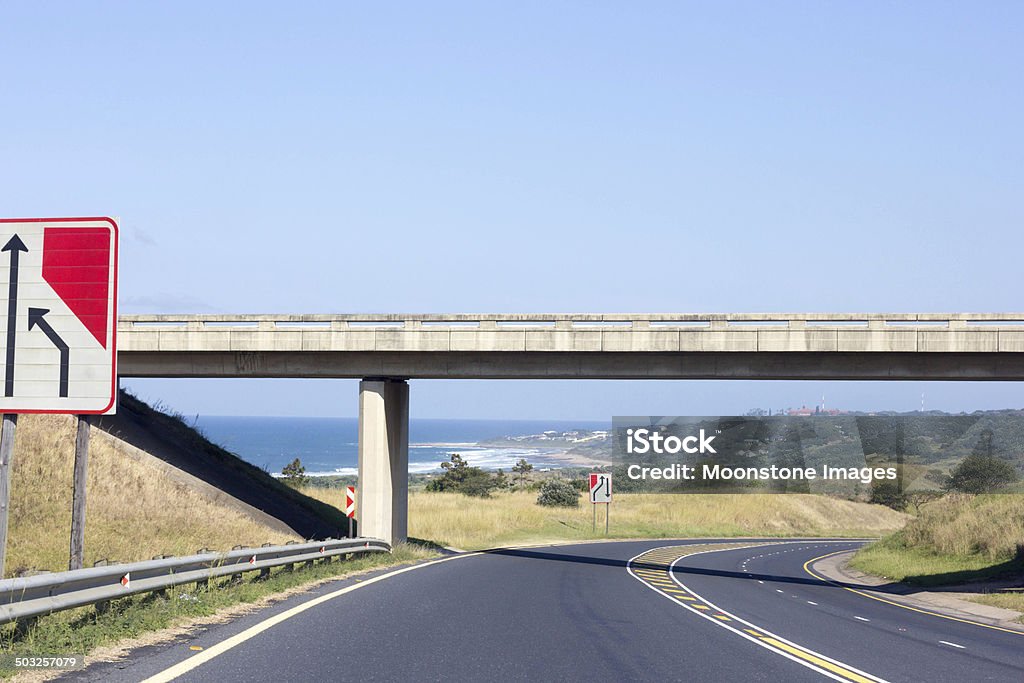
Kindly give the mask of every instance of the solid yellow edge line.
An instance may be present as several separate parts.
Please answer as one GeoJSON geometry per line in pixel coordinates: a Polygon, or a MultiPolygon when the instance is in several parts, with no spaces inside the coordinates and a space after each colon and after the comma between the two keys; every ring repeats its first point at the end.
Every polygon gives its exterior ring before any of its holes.
{"type": "Polygon", "coordinates": [[[960,618],[910,606],[876,596],[869,593],[842,585],[816,573],[810,569],[810,564],[837,554],[851,551],[841,550],[810,559],[803,566],[805,572],[815,578],[862,596],[905,609],[928,615],[1003,632],[1024,636],[1024,632],[960,618]]]}
{"type": "Polygon", "coordinates": [[[761,637],[762,641],[772,646],[805,660],[846,679],[860,683],[874,683],[872,680],[802,650],[770,637],[761,637]]]}
{"type": "Polygon", "coordinates": [[[144,680],[143,683],[166,683],[190,671],[276,625],[311,608],[350,592],[403,573],[453,560],[485,554],[482,552],[473,552],[438,559],[389,572],[305,602],[260,622],[249,628],[208,648],[201,652],[144,680]]]}

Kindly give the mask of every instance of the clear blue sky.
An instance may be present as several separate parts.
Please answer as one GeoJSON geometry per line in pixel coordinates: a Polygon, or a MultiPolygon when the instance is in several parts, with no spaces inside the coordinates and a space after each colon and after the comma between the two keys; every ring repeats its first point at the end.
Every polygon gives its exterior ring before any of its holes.
{"type": "MultiPolygon", "coordinates": [[[[831,3],[803,2],[694,3],[264,3],[3,3],[0,24],[0,216],[117,214],[122,222],[122,312],[1019,311],[1024,221],[1023,3],[831,3]]],[[[825,391],[832,405],[915,409],[920,402],[920,385],[696,383],[567,383],[419,382],[412,387],[414,416],[605,418],[614,414],[740,411],[752,406],[811,404],[825,391]]],[[[189,413],[353,415],[356,407],[353,382],[134,382],[134,389],[189,413]]],[[[1023,391],[1012,385],[929,385],[928,406],[955,409],[1024,405],[1023,391]]]]}

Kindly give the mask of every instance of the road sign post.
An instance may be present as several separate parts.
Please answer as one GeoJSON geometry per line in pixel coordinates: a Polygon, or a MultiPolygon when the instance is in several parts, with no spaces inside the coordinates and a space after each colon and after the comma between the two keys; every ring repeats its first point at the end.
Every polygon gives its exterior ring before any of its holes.
{"type": "Polygon", "coordinates": [[[356,489],[352,486],[346,486],[346,498],[345,513],[348,518],[348,526],[349,524],[348,537],[351,538],[355,536],[354,531],[355,501],[356,489]]]}
{"type": "Polygon", "coordinates": [[[71,570],[83,566],[87,467],[90,415],[115,413],[117,395],[116,348],[117,252],[118,225],[110,218],[49,218],[45,219],[0,219],[0,276],[8,277],[4,358],[4,391],[0,401],[0,413],[4,414],[0,443],[0,578],[3,574],[9,502],[9,472],[17,413],[61,413],[78,415],[74,471],[72,523],[69,564],[71,570]]]}
{"type": "Polygon", "coordinates": [[[80,415],[77,419],[77,429],[75,446],[73,488],[72,518],[70,548],[69,570],[79,569],[83,567],[84,559],[84,543],[86,508],[87,468],[91,421],[91,417],[87,415],[80,415]]]}
{"type": "Polygon", "coordinates": [[[602,504],[606,506],[605,526],[606,535],[608,535],[609,527],[609,522],[610,504],[612,500],[612,475],[609,473],[589,473],[589,483],[590,501],[593,507],[593,530],[596,534],[597,505],[602,504]]]}
{"type": "Polygon", "coordinates": [[[4,569],[8,524],[10,492],[10,464],[13,451],[17,414],[4,414],[2,420],[2,428],[0,428],[0,580],[4,575],[4,569]]]}

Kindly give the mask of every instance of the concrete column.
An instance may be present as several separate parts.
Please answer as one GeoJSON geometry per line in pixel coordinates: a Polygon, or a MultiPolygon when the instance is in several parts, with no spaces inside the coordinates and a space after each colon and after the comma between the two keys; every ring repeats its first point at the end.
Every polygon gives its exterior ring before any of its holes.
{"type": "Polygon", "coordinates": [[[407,536],[409,388],[406,380],[368,379],[360,382],[359,391],[358,468],[357,521],[360,536],[379,538],[391,543],[405,541],[407,536]]]}

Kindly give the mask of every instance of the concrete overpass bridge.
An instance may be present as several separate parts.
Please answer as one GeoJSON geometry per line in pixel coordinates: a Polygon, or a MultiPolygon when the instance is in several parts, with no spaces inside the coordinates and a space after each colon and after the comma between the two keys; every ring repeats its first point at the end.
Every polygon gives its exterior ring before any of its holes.
{"type": "Polygon", "coordinates": [[[120,317],[118,324],[119,374],[123,377],[359,378],[359,517],[363,534],[391,541],[405,540],[407,509],[409,379],[780,379],[833,380],[1024,380],[1024,314],[818,314],[661,314],[411,315],[389,314],[327,315],[141,315],[120,317]]]}

